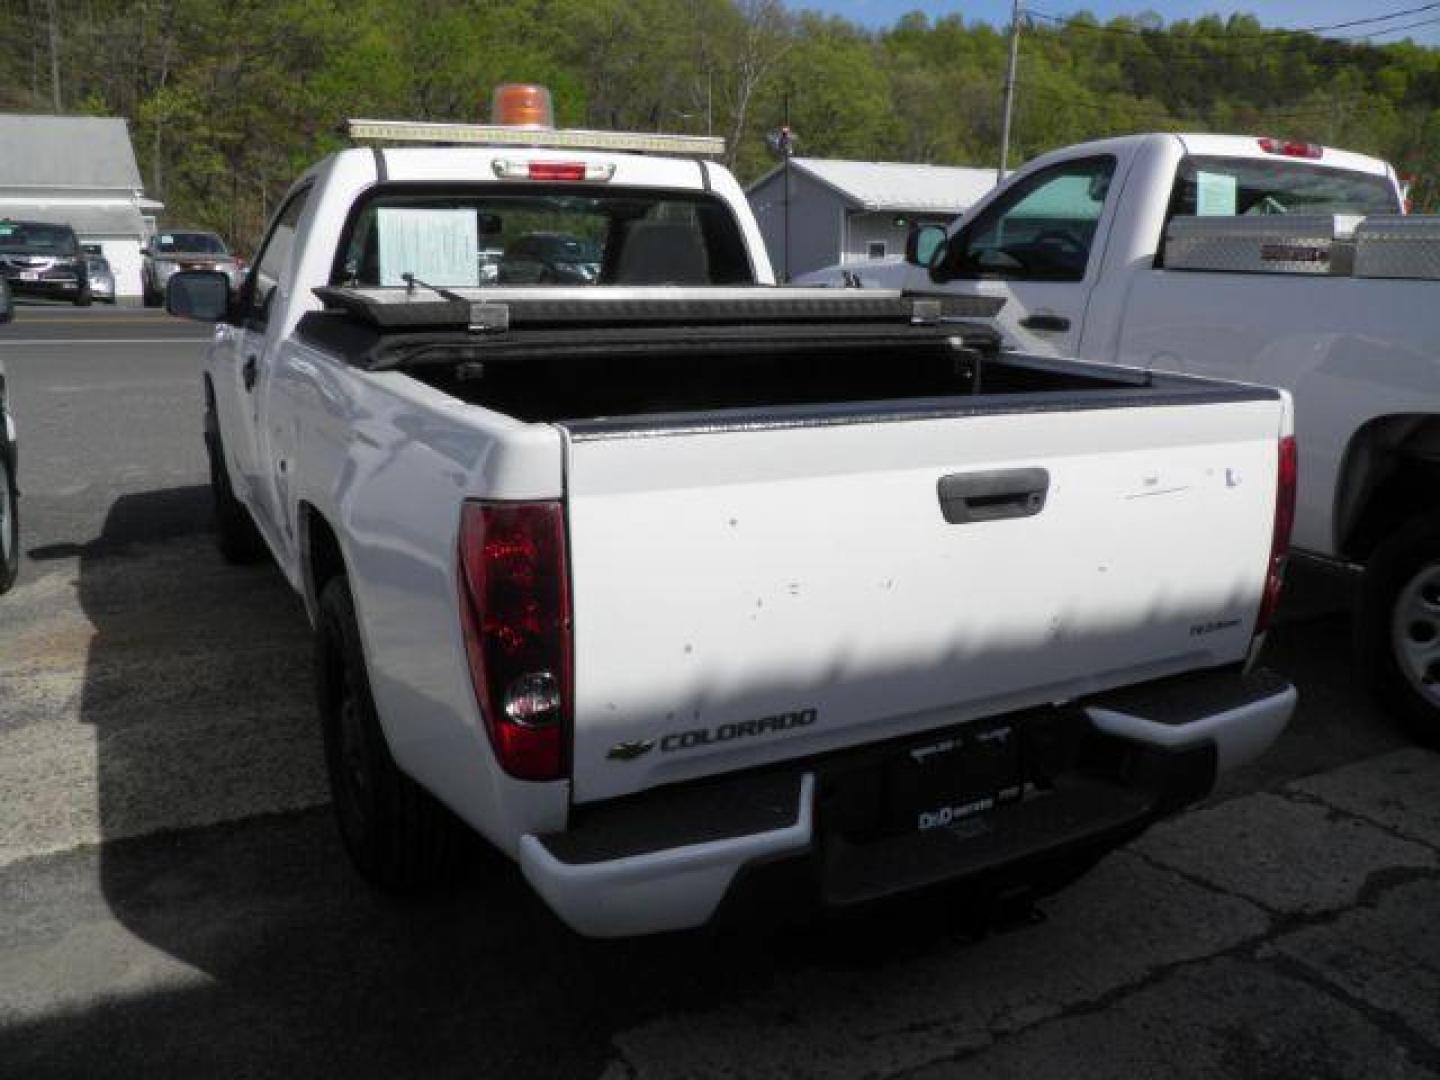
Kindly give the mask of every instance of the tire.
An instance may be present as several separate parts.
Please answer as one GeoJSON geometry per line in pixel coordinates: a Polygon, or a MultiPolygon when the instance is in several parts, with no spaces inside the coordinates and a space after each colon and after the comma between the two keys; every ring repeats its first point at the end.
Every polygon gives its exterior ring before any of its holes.
{"type": "Polygon", "coordinates": [[[315,638],[315,675],[326,765],[342,842],[353,864],[368,882],[385,892],[404,895],[421,892],[448,877],[455,865],[461,834],[457,819],[395,765],[379,722],[370,688],[354,607],[346,578],[336,575],[325,584],[320,593],[315,638]]]}
{"type": "Polygon", "coordinates": [[[8,591],[13,585],[18,575],[19,557],[18,492],[10,456],[0,448],[0,594],[8,591]]]}
{"type": "Polygon", "coordinates": [[[214,521],[217,544],[223,558],[228,562],[239,565],[254,563],[262,559],[266,552],[265,544],[246,507],[235,497],[230,480],[217,420],[213,411],[208,411],[205,423],[205,434],[214,512],[214,521]]]}
{"type": "Polygon", "coordinates": [[[1373,552],[1363,576],[1355,623],[1357,657],[1363,675],[1379,702],[1420,742],[1440,749],[1440,515],[1419,518],[1401,527],[1373,552]]]}

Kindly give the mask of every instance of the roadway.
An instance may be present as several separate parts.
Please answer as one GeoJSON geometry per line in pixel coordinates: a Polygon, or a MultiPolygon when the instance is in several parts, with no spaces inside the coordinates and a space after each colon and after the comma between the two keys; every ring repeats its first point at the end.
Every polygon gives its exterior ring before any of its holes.
{"type": "Polygon", "coordinates": [[[904,900],[855,918],[788,923],[767,918],[705,932],[615,944],[581,941],[558,925],[508,865],[477,849],[463,878],[438,897],[400,902],[372,894],[348,868],[331,823],[311,700],[306,619],[272,566],[227,567],[212,550],[200,422],[199,368],[207,332],[155,312],[27,306],[0,335],[21,441],[23,571],[15,591],[0,600],[0,1058],[0,1076],[383,1076],[830,1077],[1440,1076],[1440,756],[1410,746],[1359,692],[1350,667],[1344,585],[1312,572],[1295,575],[1266,659],[1298,682],[1304,704],[1290,729],[1265,761],[1230,778],[1205,805],[1150,832],[1026,918],[983,929],[949,896],[904,900]]]}

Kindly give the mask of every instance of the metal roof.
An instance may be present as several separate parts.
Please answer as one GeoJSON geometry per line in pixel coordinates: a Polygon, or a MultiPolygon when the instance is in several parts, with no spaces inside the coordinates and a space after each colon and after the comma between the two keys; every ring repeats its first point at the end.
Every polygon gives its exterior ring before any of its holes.
{"type": "MultiPolygon", "coordinates": [[[[996,181],[996,170],[910,163],[873,162],[797,157],[792,159],[792,166],[837,192],[854,209],[889,211],[924,211],[952,214],[965,210],[993,187],[996,181]]],[[[747,191],[752,193],[780,174],[782,165],[749,186],[747,191]]]]}
{"type": "Polygon", "coordinates": [[[56,224],[69,224],[81,239],[94,236],[144,237],[144,226],[139,209],[132,205],[121,204],[35,203],[14,202],[0,204],[0,218],[18,221],[35,221],[56,224]]]}
{"type": "Polygon", "coordinates": [[[124,118],[0,114],[0,188],[113,189],[131,192],[143,187],[124,118]]]}

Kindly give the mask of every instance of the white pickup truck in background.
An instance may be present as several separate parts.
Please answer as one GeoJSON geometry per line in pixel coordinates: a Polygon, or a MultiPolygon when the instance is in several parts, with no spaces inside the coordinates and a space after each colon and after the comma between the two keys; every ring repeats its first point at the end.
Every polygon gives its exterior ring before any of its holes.
{"type": "Polygon", "coordinates": [[[1402,196],[1393,170],[1383,161],[1311,144],[1223,135],[1149,134],[1079,144],[1034,159],[945,229],[912,234],[907,263],[833,267],[797,279],[804,284],[859,285],[1005,301],[996,319],[1008,346],[1026,353],[1204,375],[1288,389],[1294,397],[1300,461],[1294,544],[1299,552],[1364,570],[1356,621],[1357,655],[1373,688],[1420,739],[1440,743],[1440,219],[1401,218],[1402,196]]]}
{"type": "Polygon", "coordinates": [[[320,716],[341,835],[360,871],[383,888],[407,889],[432,878],[452,852],[456,816],[503,850],[562,919],[586,935],[634,934],[700,925],[728,899],[783,873],[829,904],[852,904],[950,880],[985,888],[1046,887],[1210,789],[1217,773],[1260,754],[1286,724],[1296,696],[1284,679],[1249,667],[1277,597],[1294,486],[1288,399],[1275,390],[998,353],[994,329],[956,319],[934,300],[777,289],[742,191],[727,171],[703,160],[632,152],[666,148],[660,137],[394,123],[356,128],[386,137],[478,146],[346,149],[310,169],[283,202],[236,301],[223,275],[180,272],[169,281],[169,310],[218,324],[205,369],[206,427],[222,548],[236,559],[268,549],[305,601],[316,628],[320,716]],[[535,265],[536,235],[585,254],[586,268],[559,271],[535,265]]]}

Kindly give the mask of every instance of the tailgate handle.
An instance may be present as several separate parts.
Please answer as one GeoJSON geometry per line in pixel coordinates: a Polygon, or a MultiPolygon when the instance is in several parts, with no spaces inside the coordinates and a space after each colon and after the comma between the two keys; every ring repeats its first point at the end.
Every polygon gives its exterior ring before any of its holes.
{"type": "Polygon", "coordinates": [[[1070,319],[1063,316],[1042,314],[1029,316],[1020,320],[1020,326],[1032,330],[1046,332],[1061,332],[1068,331],[1071,324],[1070,319]]]}
{"type": "Polygon", "coordinates": [[[943,516],[949,524],[962,524],[1034,516],[1043,510],[1048,492],[1049,474],[1044,468],[1021,468],[950,475],[938,480],[938,495],[943,516]]]}

